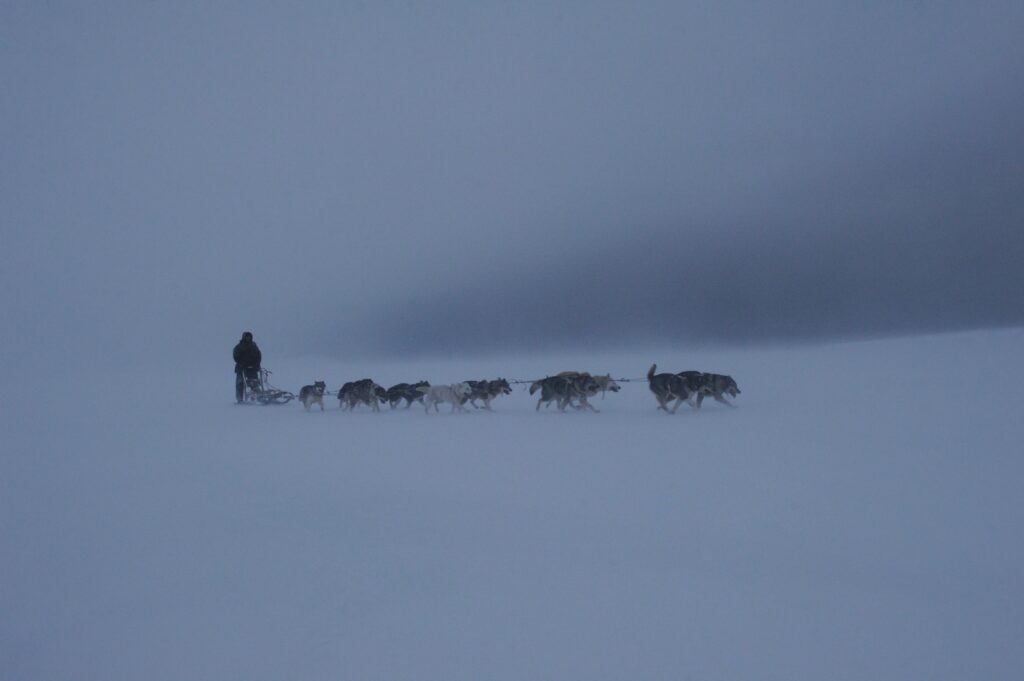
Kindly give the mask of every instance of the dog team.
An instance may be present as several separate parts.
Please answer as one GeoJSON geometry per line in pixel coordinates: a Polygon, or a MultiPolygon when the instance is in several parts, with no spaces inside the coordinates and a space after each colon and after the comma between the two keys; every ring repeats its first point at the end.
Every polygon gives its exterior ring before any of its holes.
{"type": "MultiPolygon", "coordinates": [[[[467,381],[443,385],[432,385],[425,381],[397,384],[386,389],[369,378],[344,384],[337,394],[341,409],[352,411],[362,403],[374,411],[380,411],[380,405],[388,403],[393,410],[404,401],[406,410],[415,402],[422,404],[428,414],[432,410],[439,412],[439,404],[450,404],[452,413],[465,411],[467,402],[475,408],[490,410],[492,401],[502,395],[511,394],[512,390],[507,379],[467,381]]],[[[727,375],[694,371],[671,373],[656,373],[656,364],[651,366],[647,374],[648,385],[658,404],[658,409],[674,414],[684,400],[694,409],[699,409],[704,399],[709,396],[716,401],[731,407],[735,406],[726,397],[736,398],[741,393],[734,378],[727,375]]],[[[594,395],[620,391],[620,385],[609,375],[593,375],[587,372],[567,371],[532,382],[529,387],[529,395],[539,394],[535,410],[555,404],[558,410],[563,412],[570,406],[577,410],[598,411],[589,401],[594,395]]],[[[299,400],[307,411],[316,405],[325,410],[323,397],[327,394],[325,381],[317,381],[300,389],[299,400]]]]}
{"type": "MultiPolygon", "coordinates": [[[[408,409],[415,402],[423,404],[428,414],[432,406],[438,412],[440,403],[450,403],[453,411],[466,411],[464,405],[468,402],[475,408],[491,409],[491,402],[498,396],[513,392],[506,379],[467,381],[446,385],[432,385],[424,380],[414,384],[400,383],[386,389],[368,378],[344,384],[337,394],[341,410],[353,410],[360,404],[364,404],[374,411],[380,411],[380,404],[389,404],[393,410],[404,400],[408,409]],[[483,405],[477,404],[478,399],[483,405]]],[[[327,394],[325,381],[318,381],[303,387],[299,394],[299,400],[307,411],[317,403],[323,411],[325,408],[323,397],[327,394]]]]}

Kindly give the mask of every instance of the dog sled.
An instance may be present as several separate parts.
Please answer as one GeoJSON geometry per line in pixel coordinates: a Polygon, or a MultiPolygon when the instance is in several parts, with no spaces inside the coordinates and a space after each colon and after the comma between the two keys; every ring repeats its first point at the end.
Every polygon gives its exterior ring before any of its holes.
{"type": "Polygon", "coordinates": [[[269,381],[270,371],[262,368],[256,371],[246,371],[244,375],[244,381],[243,404],[259,404],[263,405],[280,404],[286,404],[296,397],[293,393],[274,387],[269,381]]]}

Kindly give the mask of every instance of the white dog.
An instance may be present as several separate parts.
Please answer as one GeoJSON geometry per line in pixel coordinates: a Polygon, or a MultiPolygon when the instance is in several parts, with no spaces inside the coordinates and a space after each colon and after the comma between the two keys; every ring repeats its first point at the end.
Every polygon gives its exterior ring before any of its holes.
{"type": "Polygon", "coordinates": [[[444,402],[452,403],[452,412],[459,411],[466,411],[463,406],[471,391],[470,386],[463,382],[448,385],[441,385],[425,386],[418,389],[424,393],[424,404],[428,414],[432,405],[435,411],[439,411],[438,404],[444,402]]]}

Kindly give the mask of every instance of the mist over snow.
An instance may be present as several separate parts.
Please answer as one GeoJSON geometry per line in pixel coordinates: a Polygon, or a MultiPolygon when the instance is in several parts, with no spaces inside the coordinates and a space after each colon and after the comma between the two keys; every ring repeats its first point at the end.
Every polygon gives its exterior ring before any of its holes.
{"type": "Polygon", "coordinates": [[[16,0],[0,5],[0,480],[0,679],[525,679],[1017,679],[1022,665],[1021,341],[1024,322],[1024,3],[558,2],[39,3],[16,0]],[[530,379],[573,369],[641,379],[648,368],[731,373],[743,391],[734,410],[714,403],[667,417],[639,379],[597,403],[601,414],[539,412],[521,384],[489,414],[341,413],[331,398],[326,412],[235,407],[229,351],[245,329],[253,331],[276,384],[293,391],[319,378],[332,390],[367,375],[381,382],[530,379]]]}
{"type": "Polygon", "coordinates": [[[1024,663],[1021,425],[1024,333],[1016,329],[792,348],[683,351],[671,349],[369,363],[324,359],[275,361],[274,383],[293,390],[317,377],[336,390],[342,381],[369,375],[384,384],[421,378],[437,383],[484,376],[538,377],[567,367],[641,377],[653,359],[663,371],[695,368],[730,372],[741,388],[734,410],[708,400],[702,409],[663,414],[643,382],[623,383],[621,391],[593,400],[600,414],[540,409],[521,384],[486,412],[424,414],[424,408],[340,411],[336,398],[309,414],[298,405],[237,407],[219,365],[182,367],[159,378],[138,370],[79,372],[72,396],[4,400],[0,465],[0,668],[11,679],[525,679],[743,679],[1016,680],[1024,663]]]}

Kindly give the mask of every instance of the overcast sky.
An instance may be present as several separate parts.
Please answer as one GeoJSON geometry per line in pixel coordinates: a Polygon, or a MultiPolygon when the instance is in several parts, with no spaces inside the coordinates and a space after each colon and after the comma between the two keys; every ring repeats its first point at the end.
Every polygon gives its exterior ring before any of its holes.
{"type": "Polygon", "coordinates": [[[0,8],[0,183],[2,331],[5,358],[66,353],[68,340],[97,359],[125,356],[174,363],[190,352],[222,356],[245,327],[278,352],[443,352],[557,344],[662,340],[751,342],[857,336],[1024,323],[1024,4],[1018,2],[704,2],[343,3],[5,2],[0,8]]]}

